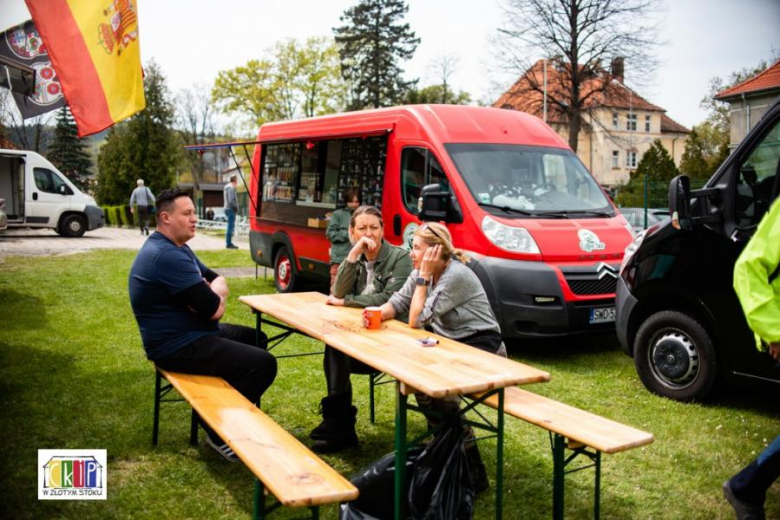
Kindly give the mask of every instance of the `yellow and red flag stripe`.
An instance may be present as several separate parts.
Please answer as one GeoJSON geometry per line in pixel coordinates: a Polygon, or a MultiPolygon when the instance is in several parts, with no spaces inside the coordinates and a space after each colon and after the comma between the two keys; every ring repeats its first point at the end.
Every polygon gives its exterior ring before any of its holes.
{"type": "Polygon", "coordinates": [[[25,0],[34,22],[51,58],[66,99],[76,121],[80,137],[98,132],[133,115],[145,107],[136,0],[25,0]]]}

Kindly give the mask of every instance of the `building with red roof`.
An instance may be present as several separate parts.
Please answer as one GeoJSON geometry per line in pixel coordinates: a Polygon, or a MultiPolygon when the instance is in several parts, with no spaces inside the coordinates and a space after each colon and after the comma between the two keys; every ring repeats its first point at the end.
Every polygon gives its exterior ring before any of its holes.
{"type": "Polygon", "coordinates": [[[716,95],[715,99],[729,103],[730,107],[730,147],[734,147],[742,141],[752,127],[756,125],[763,114],[780,94],[780,59],[777,62],[760,73],[736,85],[726,89],[716,95]]]}
{"type": "MultiPolygon", "coordinates": [[[[585,111],[579,135],[577,154],[602,185],[612,187],[628,181],[630,172],[636,168],[643,155],[656,139],[660,139],[678,166],[685,148],[685,142],[690,131],[666,115],[666,110],[648,101],[623,83],[623,58],[615,58],[609,71],[598,68],[581,83],[580,95],[585,111]]],[[[548,98],[565,99],[568,86],[561,64],[553,60],[539,60],[522,76],[494,103],[494,107],[523,111],[545,119],[543,80],[546,66],[546,85],[548,98]]],[[[569,130],[568,121],[563,106],[547,101],[546,122],[567,141],[569,130]]]]}

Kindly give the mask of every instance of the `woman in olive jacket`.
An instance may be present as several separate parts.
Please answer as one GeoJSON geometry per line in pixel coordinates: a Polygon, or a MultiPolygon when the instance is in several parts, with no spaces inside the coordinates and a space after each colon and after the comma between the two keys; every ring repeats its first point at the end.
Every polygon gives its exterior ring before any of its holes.
{"type": "MultiPolygon", "coordinates": [[[[388,301],[391,295],[402,287],[412,270],[411,258],[406,250],[392,245],[383,240],[383,224],[381,212],[373,206],[361,206],[354,211],[350,220],[349,235],[353,245],[339,269],[327,301],[328,305],[341,305],[360,308],[381,305],[388,301]]],[[[325,453],[340,451],[358,444],[355,426],[357,409],[352,404],[352,391],[350,377],[352,373],[368,374],[375,370],[326,345],[324,359],[324,365],[328,394],[321,402],[323,421],[309,434],[316,442],[313,447],[314,451],[325,453]]]]}

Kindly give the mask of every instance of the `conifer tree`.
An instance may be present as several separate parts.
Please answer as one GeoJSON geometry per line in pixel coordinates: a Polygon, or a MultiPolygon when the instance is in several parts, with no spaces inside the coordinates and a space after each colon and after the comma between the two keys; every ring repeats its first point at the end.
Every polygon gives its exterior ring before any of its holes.
{"type": "Polygon", "coordinates": [[[416,85],[417,80],[404,81],[400,61],[411,59],[420,41],[407,23],[402,23],[408,7],[403,0],[359,0],[358,4],[347,9],[340,19],[345,24],[334,29],[335,38],[338,45],[341,59],[342,75],[350,86],[352,98],[348,108],[355,110],[370,107],[378,108],[402,103],[408,90],[416,85]]]}
{"type": "Polygon", "coordinates": [[[85,142],[78,137],[78,131],[69,107],[65,106],[59,110],[57,117],[54,138],[47,155],[49,160],[80,189],[86,189],[88,183],[87,179],[92,163],[90,156],[85,150],[85,142]]]}
{"type": "Polygon", "coordinates": [[[175,167],[184,151],[177,145],[177,139],[172,128],[173,120],[173,108],[162,71],[157,64],[153,62],[145,67],[144,85],[146,102],[146,108],[119,126],[112,129],[98,158],[99,170],[97,195],[100,204],[127,204],[138,179],[144,179],[146,185],[155,193],[175,185],[175,167]]]}

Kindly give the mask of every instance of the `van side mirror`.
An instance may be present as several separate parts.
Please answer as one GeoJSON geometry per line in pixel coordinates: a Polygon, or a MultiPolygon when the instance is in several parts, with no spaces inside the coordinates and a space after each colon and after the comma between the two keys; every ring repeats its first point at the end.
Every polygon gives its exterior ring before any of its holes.
{"type": "Polygon", "coordinates": [[[453,202],[452,194],[449,190],[443,189],[439,183],[424,186],[421,190],[421,194],[419,204],[419,212],[418,216],[421,221],[431,221],[462,222],[462,215],[453,202]]]}
{"type": "Polygon", "coordinates": [[[690,211],[690,202],[691,194],[689,177],[685,176],[677,176],[670,181],[669,192],[669,207],[671,216],[672,224],[675,229],[691,230],[693,227],[690,211]]]}

